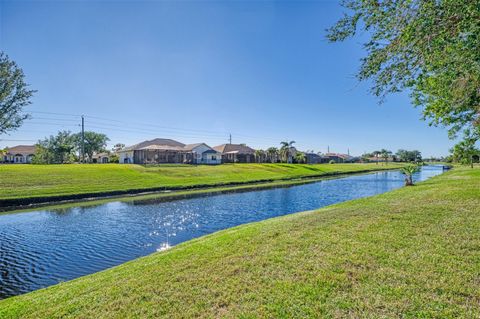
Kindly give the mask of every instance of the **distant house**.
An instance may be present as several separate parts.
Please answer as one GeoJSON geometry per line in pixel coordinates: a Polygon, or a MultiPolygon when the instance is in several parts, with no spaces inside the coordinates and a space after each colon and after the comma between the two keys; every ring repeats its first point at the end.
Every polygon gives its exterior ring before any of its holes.
{"type": "Polygon", "coordinates": [[[322,156],[318,155],[320,154],[312,153],[305,153],[305,157],[307,165],[308,164],[318,164],[323,162],[322,160],[322,156]]]}
{"type": "Polygon", "coordinates": [[[92,159],[92,163],[109,163],[110,158],[110,154],[106,152],[102,152],[102,153],[93,154],[92,159]]]}
{"type": "Polygon", "coordinates": [[[323,158],[327,163],[333,160],[336,163],[350,163],[355,161],[355,158],[347,154],[335,153],[327,153],[321,156],[323,157],[323,158]]]}
{"type": "Polygon", "coordinates": [[[198,143],[196,144],[190,144],[183,147],[184,150],[192,153],[192,164],[222,164],[222,154],[204,143],[198,143]]]}
{"type": "Polygon", "coordinates": [[[255,162],[255,150],[249,147],[244,144],[221,144],[212,148],[221,153],[222,161],[224,163],[251,163],[255,162]]]}
{"type": "Polygon", "coordinates": [[[3,156],[3,162],[7,163],[26,164],[31,163],[36,151],[36,145],[19,145],[7,149],[3,156]]]}
{"type": "Polygon", "coordinates": [[[186,145],[180,142],[170,139],[157,138],[152,140],[145,141],[123,149],[118,152],[119,159],[119,163],[150,164],[162,164],[166,163],[179,164],[221,164],[221,154],[214,150],[214,149],[203,143],[186,145]]]}

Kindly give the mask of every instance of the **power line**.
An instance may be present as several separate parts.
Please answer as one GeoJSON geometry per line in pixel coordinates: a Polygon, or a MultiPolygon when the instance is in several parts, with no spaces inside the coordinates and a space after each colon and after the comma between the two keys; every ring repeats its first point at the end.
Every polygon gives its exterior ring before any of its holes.
{"type": "Polygon", "coordinates": [[[62,121],[73,122],[71,121],[78,122],[78,120],[74,119],[70,119],[56,118],[40,117],[33,117],[28,121],[35,120],[47,120],[62,121]]]}
{"type": "MultiPolygon", "coordinates": [[[[130,132],[137,133],[141,132],[151,134],[168,134],[180,137],[196,138],[221,139],[227,138],[231,143],[230,135],[226,132],[206,130],[172,127],[149,123],[123,121],[109,118],[89,115],[84,115],[84,119],[94,119],[94,121],[85,121],[87,129],[89,127],[113,131],[130,132]],[[111,123],[99,122],[101,121],[106,121],[111,123]],[[90,125],[91,123],[95,125],[90,125]]],[[[29,124],[38,125],[54,125],[74,127],[80,127],[82,124],[71,124],[51,122],[42,122],[47,121],[80,122],[82,116],[77,114],[53,112],[36,111],[32,111],[29,113],[54,115],[62,117],[76,117],[79,119],[65,118],[59,118],[35,117],[31,120],[41,120],[37,123],[29,120],[29,124]]],[[[267,141],[273,141],[278,142],[280,139],[263,136],[253,136],[231,132],[236,136],[240,137],[244,140],[250,140],[256,142],[260,140],[267,141]]]]}

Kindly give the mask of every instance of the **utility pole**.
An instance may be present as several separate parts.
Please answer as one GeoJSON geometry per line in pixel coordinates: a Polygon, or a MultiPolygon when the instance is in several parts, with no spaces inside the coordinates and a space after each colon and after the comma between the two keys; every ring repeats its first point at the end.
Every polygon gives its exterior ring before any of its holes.
{"type": "Polygon", "coordinates": [[[85,157],[84,140],[84,117],[82,114],[81,119],[81,140],[81,151],[82,163],[85,163],[85,157]]]}
{"type": "Polygon", "coordinates": [[[229,134],[229,144],[232,144],[232,136],[233,135],[229,134]]]}
{"type": "Polygon", "coordinates": [[[330,153],[330,150],[328,145],[327,148],[327,153],[330,153]]]}

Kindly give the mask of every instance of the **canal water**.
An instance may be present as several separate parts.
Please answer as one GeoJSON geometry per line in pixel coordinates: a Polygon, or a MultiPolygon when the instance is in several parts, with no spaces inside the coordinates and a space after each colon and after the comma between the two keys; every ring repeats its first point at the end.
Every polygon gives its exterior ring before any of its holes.
{"type": "MultiPolygon", "coordinates": [[[[146,201],[123,202],[115,201],[95,206],[79,206],[63,209],[40,209],[36,211],[0,214],[0,299],[24,293],[99,271],[154,252],[163,250],[193,238],[238,225],[302,211],[310,210],[336,203],[386,192],[402,186],[405,178],[397,171],[388,171],[324,180],[312,183],[288,187],[208,196],[164,202],[146,201]]],[[[426,166],[414,176],[416,181],[421,181],[442,173],[442,166],[426,166]]]]}

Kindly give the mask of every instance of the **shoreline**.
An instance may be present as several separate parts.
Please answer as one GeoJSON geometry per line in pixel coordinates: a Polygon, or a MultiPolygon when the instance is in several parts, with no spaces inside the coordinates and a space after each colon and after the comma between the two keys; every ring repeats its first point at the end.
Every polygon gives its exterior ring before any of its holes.
{"type": "Polygon", "coordinates": [[[260,190],[272,188],[286,187],[316,182],[321,180],[352,175],[358,175],[386,171],[398,170],[399,166],[390,168],[372,169],[354,171],[336,172],[331,172],[320,174],[301,177],[273,179],[267,179],[252,181],[240,182],[218,183],[213,185],[203,184],[188,186],[164,187],[103,192],[66,195],[42,197],[11,199],[0,200],[0,214],[19,212],[26,212],[41,208],[53,207],[58,208],[69,207],[76,204],[82,203],[86,206],[101,204],[117,200],[122,201],[151,200],[168,201],[229,193],[248,191],[260,190]]]}

